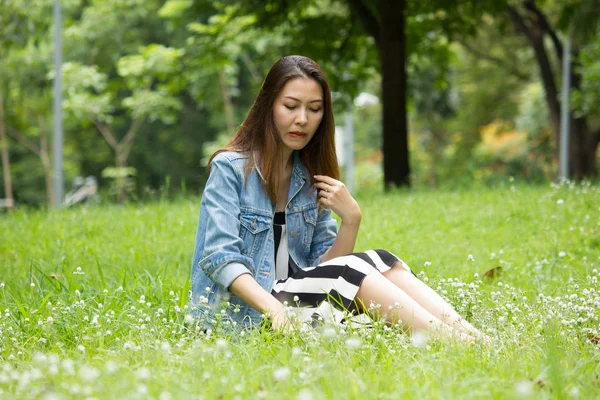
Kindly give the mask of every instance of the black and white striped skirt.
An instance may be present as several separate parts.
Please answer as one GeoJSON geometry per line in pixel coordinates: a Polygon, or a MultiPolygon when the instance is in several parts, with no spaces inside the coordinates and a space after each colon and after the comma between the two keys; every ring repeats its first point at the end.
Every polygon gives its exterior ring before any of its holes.
{"type": "Polygon", "coordinates": [[[277,280],[271,293],[282,303],[289,306],[288,311],[301,321],[308,322],[319,320],[340,323],[348,316],[348,312],[357,310],[355,302],[356,295],[363,280],[370,272],[378,271],[382,273],[391,269],[394,264],[398,262],[407,270],[412,272],[407,264],[395,255],[385,250],[377,249],[335,258],[323,263],[318,266],[297,271],[286,279],[277,280]]]}

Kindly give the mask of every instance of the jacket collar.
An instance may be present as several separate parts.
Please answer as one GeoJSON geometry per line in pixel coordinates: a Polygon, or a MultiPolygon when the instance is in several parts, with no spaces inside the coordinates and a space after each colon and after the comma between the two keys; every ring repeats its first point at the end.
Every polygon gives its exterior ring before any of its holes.
{"type": "Polygon", "coordinates": [[[294,151],[292,155],[294,159],[293,164],[293,169],[292,174],[295,175],[299,176],[297,177],[303,181],[306,181],[305,171],[305,167],[302,162],[298,151],[294,151]]]}
{"type": "Polygon", "coordinates": [[[292,156],[294,157],[293,167],[288,194],[288,200],[286,206],[290,204],[294,198],[301,190],[307,180],[305,171],[305,167],[302,162],[300,158],[299,152],[294,151],[292,156]]]}

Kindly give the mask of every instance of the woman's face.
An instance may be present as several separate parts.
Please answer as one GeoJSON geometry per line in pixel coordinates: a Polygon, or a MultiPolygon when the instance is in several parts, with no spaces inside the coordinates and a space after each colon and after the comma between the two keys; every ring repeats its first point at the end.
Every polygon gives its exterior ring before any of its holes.
{"type": "Polygon", "coordinates": [[[284,145],[284,149],[291,151],[303,149],[311,140],[319,126],[323,117],[324,111],[323,94],[321,86],[314,79],[304,78],[296,78],[287,82],[279,95],[276,99],[273,106],[273,116],[275,124],[284,145]]]}

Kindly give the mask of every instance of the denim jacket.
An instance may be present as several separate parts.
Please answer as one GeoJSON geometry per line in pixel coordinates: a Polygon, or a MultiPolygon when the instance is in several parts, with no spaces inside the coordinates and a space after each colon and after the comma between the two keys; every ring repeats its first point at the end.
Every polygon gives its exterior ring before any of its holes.
{"type": "MultiPolygon", "coordinates": [[[[275,207],[265,189],[258,167],[253,167],[245,181],[244,177],[248,154],[235,152],[222,152],[212,160],[210,174],[202,196],[191,276],[192,283],[191,304],[192,314],[206,318],[207,325],[211,326],[216,306],[228,298],[231,306],[226,312],[233,321],[247,325],[260,322],[261,315],[238,298],[228,294],[228,288],[238,276],[249,273],[269,293],[274,285],[275,275],[274,238],[273,222],[275,207]]],[[[316,202],[316,192],[311,185],[311,177],[295,151],[293,167],[285,211],[289,253],[296,265],[303,269],[318,265],[323,255],[332,245],[337,233],[337,225],[329,209],[319,208],[316,202]]]]}

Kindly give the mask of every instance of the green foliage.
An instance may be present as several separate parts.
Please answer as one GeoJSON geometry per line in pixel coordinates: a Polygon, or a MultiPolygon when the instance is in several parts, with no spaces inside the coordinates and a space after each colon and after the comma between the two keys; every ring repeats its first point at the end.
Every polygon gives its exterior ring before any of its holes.
{"type": "MultiPolygon", "coordinates": [[[[269,67],[284,54],[304,54],[318,61],[326,70],[332,87],[336,114],[344,112],[361,91],[379,95],[379,56],[375,41],[349,0],[243,0],[103,0],[63,0],[65,169],[67,181],[77,175],[100,175],[107,166],[125,163],[138,171],[134,181],[139,197],[160,191],[168,175],[174,188],[190,187],[199,192],[206,177],[202,162],[234,133],[251,105],[269,67]],[[121,141],[132,131],[137,133],[130,144],[121,141]]],[[[407,1],[406,44],[413,180],[417,185],[438,186],[482,180],[501,181],[506,174],[531,178],[553,177],[554,159],[548,155],[554,145],[549,135],[547,114],[539,91],[531,92],[539,78],[532,49],[504,14],[508,3],[524,10],[523,1],[434,1],[425,2],[407,1]],[[482,148],[482,128],[497,123],[522,135],[518,160],[482,148]]],[[[51,143],[51,114],[53,67],[52,0],[6,0],[0,3],[0,89],[4,98],[16,198],[20,203],[43,204],[47,175],[40,154],[44,143],[51,143]],[[14,139],[17,130],[26,141],[14,139]]],[[[595,130],[598,125],[599,81],[598,13],[593,12],[599,0],[579,1],[537,0],[561,40],[568,31],[579,54],[576,70],[582,73],[580,89],[572,94],[572,107],[595,130]]],[[[381,104],[355,109],[356,155],[366,166],[358,168],[362,185],[378,188],[381,138],[381,104]]],[[[360,0],[376,21],[379,17],[379,1],[360,0]]],[[[101,190],[112,185],[110,177],[99,180],[101,190]]],[[[559,60],[551,59],[557,71],[559,60]]]]}
{"type": "Polygon", "coordinates": [[[572,92],[571,106],[576,111],[579,116],[589,116],[596,120],[600,118],[600,113],[598,105],[600,104],[600,42],[593,42],[583,48],[579,57],[579,62],[581,63],[582,79],[580,88],[572,92]]]}
{"type": "Polygon", "coordinates": [[[108,192],[111,197],[115,200],[121,195],[125,194],[125,200],[135,196],[135,184],[133,180],[137,173],[136,169],[132,167],[107,167],[102,172],[102,177],[110,179],[110,184],[108,192]]]}

